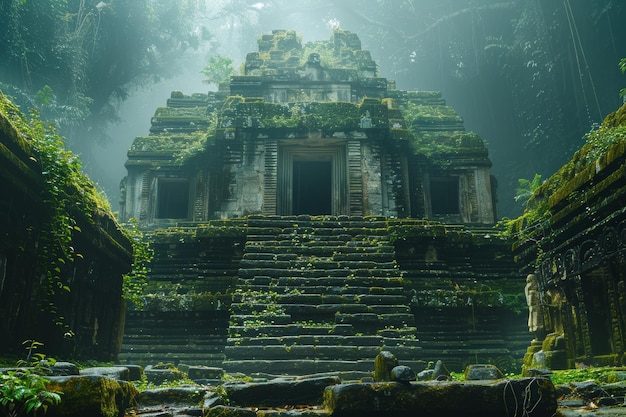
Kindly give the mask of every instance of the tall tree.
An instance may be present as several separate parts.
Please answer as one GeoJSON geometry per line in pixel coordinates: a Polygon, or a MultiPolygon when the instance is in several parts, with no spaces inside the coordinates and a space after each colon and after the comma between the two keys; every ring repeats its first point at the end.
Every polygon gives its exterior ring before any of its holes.
{"type": "Polygon", "coordinates": [[[103,130],[96,128],[116,119],[115,104],[126,97],[128,89],[137,84],[171,74],[185,51],[198,45],[200,34],[194,31],[194,18],[200,10],[201,2],[193,0],[178,1],[158,0],[110,0],[106,1],[90,0],[69,1],[63,0],[2,0],[0,8],[0,32],[0,87],[24,108],[37,107],[44,118],[55,120],[64,133],[75,141],[86,141],[103,138],[103,130]]]}

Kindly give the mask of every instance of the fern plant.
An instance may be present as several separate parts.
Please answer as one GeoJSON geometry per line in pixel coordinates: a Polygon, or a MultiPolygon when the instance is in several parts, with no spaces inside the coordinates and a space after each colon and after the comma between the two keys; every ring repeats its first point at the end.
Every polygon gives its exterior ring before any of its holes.
{"type": "Polygon", "coordinates": [[[45,414],[49,405],[54,404],[58,404],[61,400],[60,393],[49,391],[45,385],[48,380],[44,377],[27,368],[23,368],[15,371],[9,371],[5,374],[0,375],[0,415],[9,417],[34,416],[45,414]]]}
{"type": "Polygon", "coordinates": [[[542,174],[535,174],[532,180],[524,179],[518,179],[518,186],[516,189],[516,194],[514,198],[516,202],[527,202],[536,190],[541,186],[542,182],[542,174]]]}

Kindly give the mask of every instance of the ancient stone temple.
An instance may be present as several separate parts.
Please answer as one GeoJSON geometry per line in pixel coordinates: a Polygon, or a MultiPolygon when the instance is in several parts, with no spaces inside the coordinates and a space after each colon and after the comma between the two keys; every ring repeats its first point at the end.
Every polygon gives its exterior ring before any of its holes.
{"type": "Polygon", "coordinates": [[[444,359],[451,369],[462,369],[468,362],[482,361],[514,366],[528,342],[524,319],[518,315],[523,281],[516,275],[508,243],[494,234],[495,192],[487,149],[480,137],[464,129],[462,120],[437,92],[403,91],[378,74],[377,66],[354,33],[335,29],[330,40],[302,44],[296,32],[279,30],[260,38],[258,51],[248,54],[240,75],[231,77],[216,93],[186,95],[177,90],[154,114],[149,136],[137,137],[128,153],[128,174],[122,184],[121,217],[135,218],[152,239],[154,252],[145,307],[129,312],[122,360],[192,362],[224,366],[227,370],[284,373],[371,369],[376,352],[386,348],[418,369],[431,360],[444,359]]]}
{"type": "Polygon", "coordinates": [[[238,218],[251,214],[278,215],[354,215],[425,218],[465,224],[494,224],[494,192],[489,172],[490,162],[483,140],[464,130],[462,120],[437,92],[396,91],[393,82],[378,76],[377,68],[368,51],[362,50],[357,35],[336,30],[330,40],[302,46],[294,31],[277,31],[259,39],[259,51],[248,54],[241,76],[235,76],[217,93],[195,94],[190,97],[174,91],[166,107],[158,108],[153,118],[150,136],[137,138],[129,151],[122,209],[123,219],[134,217],[145,227],[162,227],[172,223],[205,221],[211,219],[238,218]],[[204,148],[200,155],[189,152],[195,146],[204,148]]]}
{"type": "Polygon", "coordinates": [[[624,249],[626,244],[626,213],[624,206],[626,187],[625,175],[626,145],[624,133],[626,106],[606,118],[601,128],[588,134],[586,143],[573,158],[539,188],[528,203],[525,213],[512,224],[516,239],[515,252],[530,280],[535,279],[539,298],[539,312],[536,338],[528,349],[524,363],[526,368],[543,368],[559,369],[572,368],[578,365],[624,365],[626,321],[626,285],[624,249]]]}

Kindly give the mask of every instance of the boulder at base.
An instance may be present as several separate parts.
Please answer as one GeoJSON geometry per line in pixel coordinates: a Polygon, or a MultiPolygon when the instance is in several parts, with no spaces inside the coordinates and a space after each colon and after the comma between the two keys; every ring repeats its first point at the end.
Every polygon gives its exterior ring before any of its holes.
{"type": "Polygon", "coordinates": [[[116,380],[96,375],[85,375],[83,376],[68,376],[48,377],[49,381],[46,385],[48,390],[62,392],[60,403],[49,407],[45,417],[123,417],[125,411],[131,404],[138,391],[130,382],[116,380]]]}
{"type": "Polygon", "coordinates": [[[516,415],[522,415],[543,416],[552,416],[556,413],[557,405],[555,389],[551,381],[545,378],[524,378],[526,379],[503,380],[491,382],[453,382],[449,381],[419,382],[404,384],[393,382],[343,384],[327,387],[325,393],[325,404],[331,416],[350,417],[376,416],[387,415],[396,417],[403,416],[440,416],[457,415],[481,417],[516,415]]]}

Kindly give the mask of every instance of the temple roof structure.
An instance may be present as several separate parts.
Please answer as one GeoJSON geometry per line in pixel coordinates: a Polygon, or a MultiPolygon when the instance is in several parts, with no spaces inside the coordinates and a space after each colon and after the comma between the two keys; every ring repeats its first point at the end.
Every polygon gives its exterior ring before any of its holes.
{"type": "Polygon", "coordinates": [[[155,111],[149,135],[136,138],[129,152],[122,204],[123,218],[137,217],[145,228],[175,222],[197,222],[217,218],[234,218],[252,214],[280,214],[375,215],[426,218],[464,224],[492,224],[495,218],[494,189],[489,172],[491,164],[484,142],[479,136],[464,129],[462,118],[447,104],[438,92],[397,90],[394,82],[379,76],[376,64],[368,51],[362,50],[358,36],[346,31],[334,30],[330,40],[302,44],[295,31],[279,30],[261,37],[258,52],[248,53],[240,75],[231,77],[216,93],[186,95],[175,90],[165,105],[155,111]],[[317,207],[296,201],[307,196],[324,203],[317,207]],[[184,202],[169,210],[168,195],[177,189],[171,197],[184,202]],[[320,182],[308,172],[322,173],[320,182]],[[160,186],[172,188],[158,193],[160,186]],[[166,185],[177,178],[178,184],[166,185]]]}

